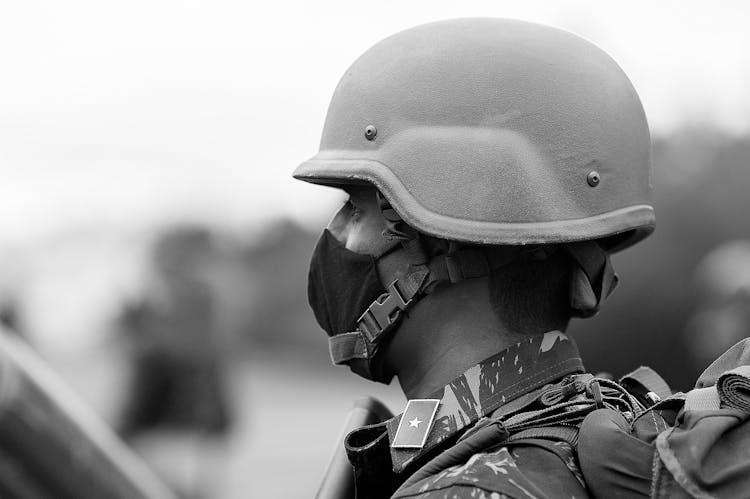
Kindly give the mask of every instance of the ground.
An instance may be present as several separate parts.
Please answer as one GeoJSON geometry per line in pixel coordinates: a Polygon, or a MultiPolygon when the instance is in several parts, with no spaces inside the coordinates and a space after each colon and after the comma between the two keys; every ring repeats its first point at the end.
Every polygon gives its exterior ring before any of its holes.
{"type": "MultiPolygon", "coordinates": [[[[221,448],[206,445],[198,439],[177,434],[162,434],[139,442],[138,448],[162,474],[170,476],[192,489],[202,489],[207,497],[219,499],[244,499],[252,497],[274,497],[305,498],[312,497],[317,489],[348,409],[356,399],[370,394],[381,399],[395,412],[401,412],[405,401],[396,384],[388,387],[360,380],[343,368],[330,368],[321,362],[311,361],[298,356],[265,353],[255,355],[234,365],[229,376],[236,417],[236,423],[225,447],[225,457],[221,457],[221,448]]],[[[83,361],[53,360],[53,366],[74,389],[107,420],[114,421],[123,393],[123,360],[115,353],[100,352],[83,361]]]]}

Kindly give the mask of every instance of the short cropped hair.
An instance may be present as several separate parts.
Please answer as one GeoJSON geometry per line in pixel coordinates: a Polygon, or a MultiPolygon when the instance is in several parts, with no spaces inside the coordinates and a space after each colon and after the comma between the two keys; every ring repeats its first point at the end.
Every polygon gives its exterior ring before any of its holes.
{"type": "Polygon", "coordinates": [[[493,311],[499,320],[512,330],[521,333],[540,333],[542,329],[551,327],[564,329],[572,316],[572,311],[570,307],[569,292],[573,262],[566,252],[559,250],[542,260],[526,260],[522,259],[492,271],[488,284],[493,311]]]}

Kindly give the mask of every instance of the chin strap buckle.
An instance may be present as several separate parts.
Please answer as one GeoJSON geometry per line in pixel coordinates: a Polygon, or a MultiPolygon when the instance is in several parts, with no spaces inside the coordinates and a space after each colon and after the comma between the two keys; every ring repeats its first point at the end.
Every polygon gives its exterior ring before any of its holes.
{"type": "Polygon", "coordinates": [[[406,298],[403,293],[399,290],[397,284],[400,281],[396,280],[388,286],[387,293],[383,294],[375,300],[359,318],[357,322],[359,330],[363,332],[371,343],[376,343],[382,338],[384,333],[394,324],[398,321],[401,312],[405,310],[412,302],[412,298],[406,298]]]}

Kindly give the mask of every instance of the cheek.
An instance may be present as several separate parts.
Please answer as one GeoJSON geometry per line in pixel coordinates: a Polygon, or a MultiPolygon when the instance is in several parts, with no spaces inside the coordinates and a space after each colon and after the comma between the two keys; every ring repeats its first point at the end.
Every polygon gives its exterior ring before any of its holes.
{"type": "Polygon", "coordinates": [[[351,220],[347,225],[347,229],[346,248],[352,251],[363,254],[377,255],[381,254],[392,245],[381,235],[385,227],[384,222],[379,217],[371,216],[362,216],[355,220],[351,220]]]}
{"type": "Polygon", "coordinates": [[[357,253],[363,254],[376,255],[381,253],[382,242],[384,241],[379,232],[377,232],[371,227],[359,224],[353,224],[348,227],[346,240],[345,244],[346,248],[357,253]]]}
{"type": "Polygon", "coordinates": [[[343,208],[337,212],[326,227],[333,237],[341,243],[346,245],[348,240],[352,224],[350,223],[348,211],[343,208]]]}

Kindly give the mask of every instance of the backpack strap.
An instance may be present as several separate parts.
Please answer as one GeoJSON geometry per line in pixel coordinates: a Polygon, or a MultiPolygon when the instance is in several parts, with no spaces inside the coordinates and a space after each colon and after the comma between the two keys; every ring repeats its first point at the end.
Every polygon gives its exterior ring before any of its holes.
{"type": "Polygon", "coordinates": [[[648,367],[642,366],[622,377],[619,382],[623,387],[640,401],[649,407],[660,401],[670,397],[673,393],[666,381],[652,369],[648,367]]]}
{"type": "Polygon", "coordinates": [[[576,448],[578,439],[579,429],[574,426],[547,426],[545,427],[538,427],[526,429],[511,435],[508,439],[509,442],[513,442],[526,439],[541,439],[567,442],[571,447],[576,448]]]}

